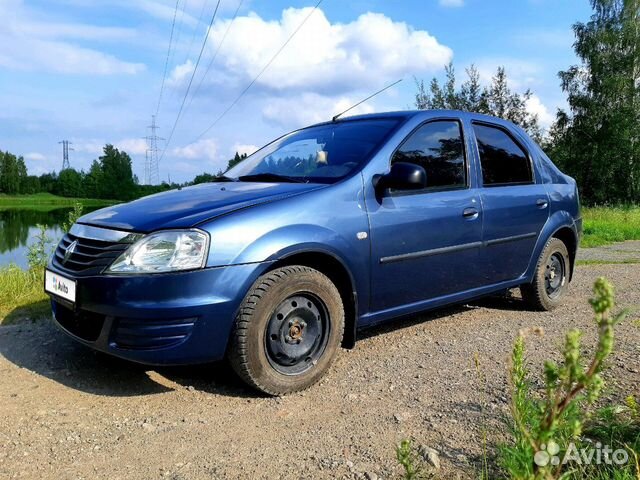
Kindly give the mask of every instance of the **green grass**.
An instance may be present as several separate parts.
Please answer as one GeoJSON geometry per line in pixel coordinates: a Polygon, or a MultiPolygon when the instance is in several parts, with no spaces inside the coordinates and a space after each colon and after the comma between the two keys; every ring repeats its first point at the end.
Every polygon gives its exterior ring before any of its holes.
{"type": "Polygon", "coordinates": [[[35,320],[49,315],[49,303],[43,289],[43,275],[24,270],[14,265],[9,266],[0,268],[0,325],[15,323],[28,319],[35,320]]]}
{"type": "Polygon", "coordinates": [[[0,207],[18,207],[20,208],[36,206],[73,206],[77,203],[81,203],[84,207],[101,206],[106,206],[118,203],[114,200],[75,198],[62,197],[47,193],[39,193],[28,195],[10,195],[0,194],[0,207]]]}
{"type": "Polygon", "coordinates": [[[640,467],[638,463],[640,459],[640,415],[636,401],[633,396],[628,396],[626,406],[610,406],[599,409],[585,427],[583,434],[584,439],[590,439],[590,443],[583,441],[580,447],[593,448],[592,445],[599,441],[602,445],[609,445],[613,450],[622,449],[626,450],[629,458],[627,463],[623,465],[585,465],[575,468],[574,472],[568,475],[568,480],[580,480],[584,479],[603,480],[637,480],[640,476],[640,467]]]}
{"type": "Polygon", "coordinates": [[[581,247],[595,247],[628,240],[640,240],[640,206],[633,207],[586,207],[582,209],[583,225],[583,231],[584,235],[581,243],[581,247]]]}
{"type": "Polygon", "coordinates": [[[614,264],[612,265],[631,264],[636,264],[640,263],[640,260],[636,259],[626,259],[624,260],[576,260],[576,265],[580,266],[601,265],[609,265],[614,264]]]}

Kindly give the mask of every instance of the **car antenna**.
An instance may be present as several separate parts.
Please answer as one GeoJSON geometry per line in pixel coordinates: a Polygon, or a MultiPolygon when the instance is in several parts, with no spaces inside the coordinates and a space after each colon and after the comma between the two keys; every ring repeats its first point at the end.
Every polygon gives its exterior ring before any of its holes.
{"type": "Polygon", "coordinates": [[[336,121],[344,114],[381,93],[395,85],[401,82],[403,80],[402,78],[388,85],[382,89],[378,91],[350,107],[346,110],[336,115],[332,118],[332,122],[336,121]]]}

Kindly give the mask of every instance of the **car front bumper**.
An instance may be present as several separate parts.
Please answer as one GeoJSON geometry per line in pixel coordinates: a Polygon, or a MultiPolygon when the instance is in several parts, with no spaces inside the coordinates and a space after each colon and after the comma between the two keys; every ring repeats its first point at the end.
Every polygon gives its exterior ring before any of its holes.
{"type": "Polygon", "coordinates": [[[76,302],[71,304],[51,294],[52,311],[56,324],[66,333],[78,341],[97,350],[129,360],[151,365],[175,365],[201,363],[219,360],[224,357],[236,313],[247,291],[258,276],[266,270],[267,264],[258,263],[173,273],[132,276],[117,275],[75,276],[50,264],[47,269],[76,281],[76,302]]]}

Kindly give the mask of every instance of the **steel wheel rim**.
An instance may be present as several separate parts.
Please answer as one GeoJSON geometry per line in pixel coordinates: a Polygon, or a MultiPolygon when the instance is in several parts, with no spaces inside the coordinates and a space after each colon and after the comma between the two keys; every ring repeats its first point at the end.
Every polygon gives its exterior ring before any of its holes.
{"type": "Polygon", "coordinates": [[[566,269],[565,260],[562,254],[558,252],[554,252],[549,258],[546,263],[545,270],[545,289],[549,298],[556,298],[560,293],[565,283],[566,277],[566,269]]]}
{"type": "Polygon", "coordinates": [[[323,301],[315,295],[308,293],[297,293],[288,297],[278,305],[272,314],[265,333],[265,350],[270,365],[281,374],[290,375],[300,375],[315,366],[324,353],[330,332],[330,320],[327,308],[323,301]]]}

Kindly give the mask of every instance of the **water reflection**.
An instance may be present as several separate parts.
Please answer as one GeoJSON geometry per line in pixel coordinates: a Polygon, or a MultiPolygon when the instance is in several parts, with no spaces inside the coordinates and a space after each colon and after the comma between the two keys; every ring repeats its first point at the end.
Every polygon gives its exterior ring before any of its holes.
{"type": "Polygon", "coordinates": [[[38,232],[37,224],[46,225],[48,235],[51,239],[52,248],[59,241],[63,234],[61,226],[67,220],[70,207],[50,209],[45,208],[28,209],[12,208],[0,209],[0,267],[12,263],[16,264],[24,268],[27,264],[26,254],[29,246],[38,232]]]}

